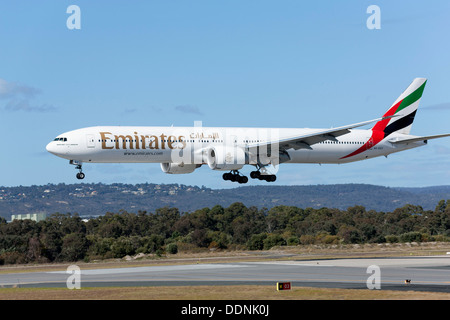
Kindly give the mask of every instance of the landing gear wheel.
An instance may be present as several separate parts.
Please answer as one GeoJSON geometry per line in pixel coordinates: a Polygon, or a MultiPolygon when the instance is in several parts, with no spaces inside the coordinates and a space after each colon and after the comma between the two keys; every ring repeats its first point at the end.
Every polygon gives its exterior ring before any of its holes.
{"type": "Polygon", "coordinates": [[[231,180],[232,174],[233,173],[224,173],[223,176],[222,176],[225,181],[230,180],[231,180]]]}
{"type": "Polygon", "coordinates": [[[250,177],[253,179],[259,179],[259,178],[261,175],[260,171],[253,171],[250,173],[250,177]]]}
{"type": "Polygon", "coordinates": [[[260,167],[257,171],[253,171],[250,173],[250,177],[253,179],[263,180],[268,182],[272,182],[276,181],[276,175],[270,174],[266,174],[267,172],[263,167],[264,172],[262,173],[258,170],[262,169],[260,167]]]}
{"type": "Polygon", "coordinates": [[[260,175],[259,180],[264,180],[268,182],[272,182],[276,181],[276,175],[260,175]]]}
{"type": "Polygon", "coordinates": [[[85,178],[85,174],[81,172],[80,172],[76,174],[77,179],[81,180],[85,178]]]}
{"type": "Polygon", "coordinates": [[[248,177],[240,175],[239,171],[235,170],[232,171],[227,173],[225,173],[222,175],[223,179],[227,181],[228,180],[232,182],[237,182],[241,184],[244,184],[248,182],[248,177]]]}
{"type": "Polygon", "coordinates": [[[238,176],[238,183],[243,184],[247,183],[248,181],[248,177],[244,176],[238,176]]]}

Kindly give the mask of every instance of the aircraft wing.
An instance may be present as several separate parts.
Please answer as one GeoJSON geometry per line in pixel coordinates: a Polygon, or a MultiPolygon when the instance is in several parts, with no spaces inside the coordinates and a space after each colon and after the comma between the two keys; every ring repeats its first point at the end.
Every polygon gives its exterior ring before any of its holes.
{"type": "Polygon", "coordinates": [[[260,143],[249,144],[248,147],[251,150],[258,147],[263,147],[270,148],[278,144],[278,149],[281,151],[291,149],[311,149],[311,145],[327,140],[335,141],[336,137],[344,135],[350,132],[350,130],[359,127],[375,122],[377,122],[392,117],[390,116],[376,119],[340,127],[322,130],[319,130],[315,132],[304,135],[290,137],[284,138],[277,140],[273,140],[260,143]]]}
{"type": "Polygon", "coordinates": [[[439,138],[447,137],[450,136],[450,134],[439,134],[441,135],[424,136],[420,137],[406,138],[398,138],[390,140],[388,141],[394,144],[406,144],[410,143],[423,141],[425,142],[428,140],[439,138]]]}

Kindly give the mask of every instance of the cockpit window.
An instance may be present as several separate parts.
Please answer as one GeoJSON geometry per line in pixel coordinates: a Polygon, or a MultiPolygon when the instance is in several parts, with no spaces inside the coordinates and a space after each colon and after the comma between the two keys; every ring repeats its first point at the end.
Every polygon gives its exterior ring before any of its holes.
{"type": "Polygon", "coordinates": [[[55,138],[54,141],[62,141],[66,142],[67,140],[67,138],[62,137],[60,138],[55,138]]]}

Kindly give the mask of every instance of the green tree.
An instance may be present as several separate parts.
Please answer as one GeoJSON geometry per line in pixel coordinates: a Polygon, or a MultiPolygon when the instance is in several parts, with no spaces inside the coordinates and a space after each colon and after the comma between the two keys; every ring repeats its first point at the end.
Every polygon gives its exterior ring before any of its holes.
{"type": "Polygon", "coordinates": [[[277,234],[269,234],[265,240],[263,241],[265,250],[269,250],[271,248],[275,246],[282,246],[286,245],[286,241],[281,235],[277,234]]]}
{"type": "Polygon", "coordinates": [[[178,247],[176,243],[171,243],[166,246],[166,252],[170,254],[177,254],[178,252],[178,247]]]}
{"type": "Polygon", "coordinates": [[[251,236],[247,244],[248,249],[251,250],[262,250],[264,247],[264,241],[267,237],[267,235],[266,233],[263,233],[259,234],[255,234],[251,236]]]}
{"type": "Polygon", "coordinates": [[[88,249],[88,243],[85,235],[80,233],[69,233],[63,237],[62,241],[61,256],[62,261],[75,261],[82,260],[85,256],[88,249]]]}

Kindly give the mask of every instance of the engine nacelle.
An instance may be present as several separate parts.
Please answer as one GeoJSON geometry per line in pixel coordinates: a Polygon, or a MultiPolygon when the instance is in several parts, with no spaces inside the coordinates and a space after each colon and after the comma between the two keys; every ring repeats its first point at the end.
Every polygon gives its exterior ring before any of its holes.
{"type": "Polygon", "coordinates": [[[243,149],[239,147],[221,146],[217,146],[215,147],[211,147],[207,152],[207,163],[209,167],[213,170],[222,170],[226,171],[231,170],[239,170],[245,165],[246,161],[245,153],[243,149]]]}
{"type": "Polygon", "coordinates": [[[164,173],[171,174],[183,174],[192,173],[197,167],[197,165],[195,164],[174,163],[161,163],[161,168],[164,173]]]}

